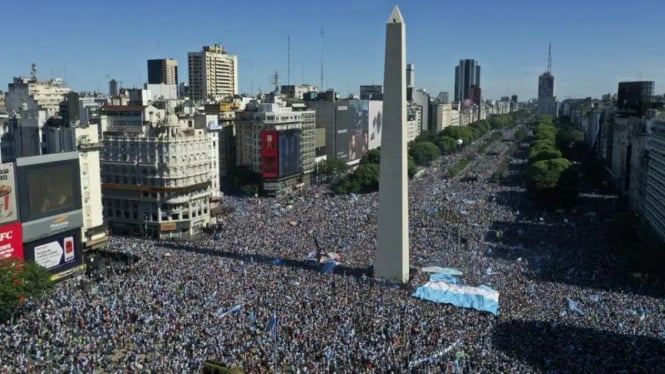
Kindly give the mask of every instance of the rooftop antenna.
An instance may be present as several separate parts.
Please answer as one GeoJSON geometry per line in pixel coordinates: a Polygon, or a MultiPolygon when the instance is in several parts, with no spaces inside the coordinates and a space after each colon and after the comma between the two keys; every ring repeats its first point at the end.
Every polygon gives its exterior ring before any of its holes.
{"type": "Polygon", "coordinates": [[[551,45],[551,41],[549,44],[548,55],[548,59],[547,72],[551,74],[552,64],[552,60],[551,45]]]}
{"type": "Polygon", "coordinates": [[[321,58],[320,65],[320,90],[324,91],[324,75],[323,48],[324,34],[323,27],[321,27],[320,35],[321,39],[321,43],[320,60],[321,58]]]}
{"type": "Polygon", "coordinates": [[[254,94],[253,89],[253,64],[251,60],[249,61],[250,75],[250,95],[252,95],[254,94]]]}
{"type": "Polygon", "coordinates": [[[290,62],[290,35],[287,35],[287,84],[290,85],[290,67],[291,69],[290,62]]]}
{"type": "Polygon", "coordinates": [[[274,86],[275,86],[275,92],[279,92],[279,75],[278,71],[275,71],[275,73],[270,75],[270,84],[274,86]]]}

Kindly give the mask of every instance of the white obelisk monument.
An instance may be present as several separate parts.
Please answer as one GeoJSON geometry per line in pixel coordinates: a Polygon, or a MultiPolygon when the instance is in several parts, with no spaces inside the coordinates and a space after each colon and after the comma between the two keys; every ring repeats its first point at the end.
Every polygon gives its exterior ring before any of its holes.
{"type": "Polygon", "coordinates": [[[409,278],[408,186],[407,165],[408,161],[407,150],[406,103],[406,61],[405,24],[399,9],[396,5],[387,23],[384,76],[383,115],[383,122],[381,138],[381,150],[377,243],[374,271],[375,277],[406,283],[409,278]]]}

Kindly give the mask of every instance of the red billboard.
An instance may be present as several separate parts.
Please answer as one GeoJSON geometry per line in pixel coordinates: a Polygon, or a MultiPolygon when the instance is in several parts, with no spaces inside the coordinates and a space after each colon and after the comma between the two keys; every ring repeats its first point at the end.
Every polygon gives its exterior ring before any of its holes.
{"type": "Polygon", "coordinates": [[[0,226],[0,259],[14,257],[24,259],[22,225],[19,221],[14,223],[0,226]]]}
{"type": "Polygon", "coordinates": [[[262,130],[262,140],[261,144],[262,150],[262,174],[263,178],[277,178],[279,175],[278,150],[278,132],[275,130],[262,130]]]}

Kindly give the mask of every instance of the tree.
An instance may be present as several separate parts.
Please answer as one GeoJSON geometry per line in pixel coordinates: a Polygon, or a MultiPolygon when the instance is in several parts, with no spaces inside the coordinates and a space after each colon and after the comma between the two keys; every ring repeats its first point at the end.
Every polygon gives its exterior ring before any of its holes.
{"type": "Polygon", "coordinates": [[[445,155],[447,155],[453,153],[456,149],[458,147],[455,139],[449,136],[448,136],[443,135],[438,137],[436,142],[435,143],[439,148],[441,153],[445,155]]]}
{"type": "Polygon", "coordinates": [[[332,181],[333,183],[346,174],[348,170],[348,166],[345,161],[338,159],[334,158],[332,159],[327,159],[321,162],[318,167],[321,175],[324,179],[332,181]]]}
{"type": "Polygon", "coordinates": [[[381,156],[380,148],[376,148],[378,149],[372,149],[365,153],[365,154],[361,159],[359,164],[370,163],[380,164],[380,160],[381,156]]]}
{"type": "Polygon", "coordinates": [[[557,188],[558,192],[561,197],[563,203],[569,205],[575,202],[579,194],[580,188],[580,172],[575,166],[571,166],[564,170],[561,174],[558,181],[557,188]]]}
{"type": "Polygon", "coordinates": [[[408,167],[407,171],[408,175],[409,178],[413,178],[417,172],[417,166],[415,162],[413,157],[410,154],[408,157],[408,167]]]}
{"type": "Polygon", "coordinates": [[[584,133],[581,131],[571,126],[564,126],[558,129],[556,136],[556,143],[559,148],[566,156],[570,155],[572,149],[578,144],[582,143],[584,140],[584,133]]]}
{"type": "Polygon", "coordinates": [[[379,186],[379,165],[372,163],[367,163],[359,165],[352,175],[352,179],[354,179],[360,187],[360,192],[369,192],[378,190],[379,186]]]}
{"type": "Polygon", "coordinates": [[[547,125],[553,125],[553,117],[549,115],[541,115],[538,120],[539,123],[547,125]]]}
{"type": "Polygon", "coordinates": [[[442,154],[439,149],[434,143],[427,141],[421,142],[416,142],[409,147],[409,153],[413,158],[416,164],[420,166],[428,166],[442,154]]]}
{"type": "Polygon", "coordinates": [[[529,163],[532,163],[544,160],[561,158],[562,156],[561,152],[557,150],[551,149],[552,150],[548,149],[549,150],[540,150],[532,154],[530,152],[530,156],[528,160],[529,163]]]}
{"type": "Polygon", "coordinates": [[[27,299],[40,297],[53,287],[53,283],[50,280],[50,274],[41,266],[36,263],[15,258],[7,258],[0,260],[0,321],[13,320],[18,307],[27,299]]]}
{"type": "Polygon", "coordinates": [[[426,141],[434,143],[436,141],[437,137],[436,133],[432,131],[424,131],[414,139],[415,142],[421,142],[426,141]]]}
{"type": "Polygon", "coordinates": [[[562,173],[571,166],[571,162],[564,158],[557,158],[538,161],[530,165],[527,170],[527,186],[532,192],[539,193],[548,192],[554,189],[558,184],[562,173]]]}

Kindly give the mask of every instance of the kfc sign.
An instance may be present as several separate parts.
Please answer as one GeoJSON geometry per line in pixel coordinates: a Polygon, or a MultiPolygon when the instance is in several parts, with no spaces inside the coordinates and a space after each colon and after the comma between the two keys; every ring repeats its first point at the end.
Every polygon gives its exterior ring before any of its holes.
{"type": "Polygon", "coordinates": [[[23,243],[22,239],[22,226],[20,222],[16,222],[8,225],[0,226],[0,259],[14,257],[24,259],[23,243]]]}

